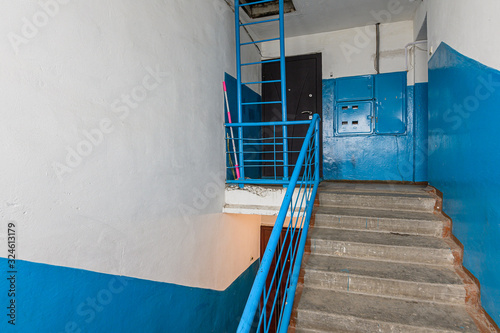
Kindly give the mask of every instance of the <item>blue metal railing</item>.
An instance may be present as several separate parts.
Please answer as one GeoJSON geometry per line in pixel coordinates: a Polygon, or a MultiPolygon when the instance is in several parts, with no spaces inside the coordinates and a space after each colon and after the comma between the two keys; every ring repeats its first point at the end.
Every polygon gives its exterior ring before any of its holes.
{"type": "MultiPolygon", "coordinates": [[[[311,120],[297,123],[308,123],[309,127],[298,155],[297,161],[290,179],[286,182],[287,190],[264,254],[241,319],[238,329],[238,333],[257,332],[268,332],[277,328],[277,332],[286,332],[289,326],[302,259],[304,253],[309,224],[320,179],[319,170],[319,129],[320,119],[316,113],[311,120]],[[275,269],[271,270],[273,259],[276,263],[275,269]],[[278,264],[287,262],[291,264],[278,264]]],[[[269,123],[232,124],[241,129],[250,126],[262,126],[269,123]]],[[[271,126],[281,126],[283,122],[279,122],[271,126]]]]}
{"type": "MultiPolygon", "coordinates": [[[[289,178],[289,167],[288,134],[287,113],[285,59],[285,47],[284,6],[284,0],[279,0],[279,14],[277,18],[260,20],[243,24],[240,20],[240,9],[249,6],[273,2],[274,0],[246,1],[240,0],[235,0],[235,23],[237,86],[237,120],[240,125],[243,121],[244,107],[254,105],[281,104],[281,136],[281,141],[283,142],[281,154],[282,166],[282,173],[281,178],[286,182],[289,178]],[[242,63],[241,58],[241,48],[249,45],[253,45],[266,41],[279,41],[280,47],[280,55],[278,59],[264,60],[247,63],[242,63]],[[252,102],[246,103],[242,101],[242,85],[276,83],[280,82],[280,91],[281,99],[277,101],[252,102]],[[275,62],[280,62],[280,80],[252,82],[243,83],[242,76],[242,67],[249,66],[260,65],[275,62]],[[270,23],[271,22],[278,22],[278,37],[262,40],[241,43],[241,28],[246,26],[270,23]]],[[[241,181],[246,179],[245,168],[247,161],[244,156],[245,152],[245,148],[242,140],[238,141],[238,159],[240,168],[239,172],[241,181]]],[[[237,133],[240,139],[244,136],[244,128],[240,126],[237,133]]],[[[239,182],[240,186],[243,186],[243,182],[239,182]]]]}
{"type": "Polygon", "coordinates": [[[286,175],[285,167],[293,169],[295,165],[295,160],[299,154],[305,137],[295,133],[306,133],[313,120],[304,120],[302,121],[257,122],[226,124],[226,127],[236,129],[232,132],[242,133],[243,137],[237,136],[233,140],[238,143],[232,146],[232,142],[227,142],[226,147],[227,160],[228,164],[227,183],[240,185],[247,184],[276,185],[287,185],[290,181],[286,175]],[[291,136],[283,137],[281,130],[286,126],[290,129],[291,136]],[[242,175],[243,173],[246,177],[237,179],[236,167],[242,175]],[[238,157],[239,165],[237,167],[233,160],[235,153],[238,157]],[[290,155],[289,159],[285,160],[284,155],[290,155]],[[232,150],[235,146],[236,151],[232,150]]]}

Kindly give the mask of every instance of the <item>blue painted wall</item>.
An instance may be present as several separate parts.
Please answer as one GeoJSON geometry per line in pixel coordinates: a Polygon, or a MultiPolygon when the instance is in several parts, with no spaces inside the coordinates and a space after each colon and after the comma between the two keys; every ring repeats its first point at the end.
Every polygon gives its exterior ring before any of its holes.
{"type": "Polygon", "coordinates": [[[444,210],[453,220],[453,232],[465,247],[464,265],[478,278],[481,284],[481,298],[483,306],[496,322],[500,324],[500,154],[500,72],[485,66],[457,52],[443,42],[435,52],[429,63],[429,182],[444,193],[444,210]]]}
{"type": "MultiPolygon", "coordinates": [[[[229,74],[225,73],[225,80],[227,88],[228,98],[232,122],[235,123],[238,121],[237,110],[237,80],[229,74]]],[[[244,106],[242,114],[242,122],[262,122],[262,113],[260,105],[247,105],[249,106],[244,106]]],[[[261,102],[262,99],[260,95],[249,88],[243,85],[242,90],[242,102],[261,102]]],[[[262,160],[262,148],[259,146],[245,148],[248,153],[244,155],[246,160],[262,160]]],[[[261,138],[262,135],[260,127],[249,127],[244,129],[244,133],[243,134],[245,138],[261,138]]],[[[245,177],[260,179],[261,177],[261,168],[249,167],[253,164],[250,163],[248,168],[245,168],[245,177]]],[[[228,170],[226,176],[228,180],[234,180],[235,178],[232,171],[228,170]]],[[[231,153],[231,158],[234,157],[232,146],[232,142],[229,142],[229,149],[231,153]]],[[[228,122],[227,113],[227,109],[225,109],[225,121],[228,122]]],[[[236,127],[233,134],[237,137],[238,133],[236,127]]],[[[238,142],[235,140],[236,148],[238,150],[238,142]]],[[[225,164],[228,165],[228,156],[225,164]]],[[[230,134],[230,130],[226,132],[230,134]]],[[[227,141],[226,143],[226,151],[227,149],[227,141]]]]}
{"type": "Polygon", "coordinates": [[[323,156],[324,180],[383,180],[406,181],[427,181],[426,174],[427,165],[426,154],[416,156],[416,149],[425,152],[427,132],[426,122],[427,118],[427,107],[426,84],[420,84],[406,87],[406,132],[402,134],[364,135],[341,136],[335,135],[335,91],[334,87],[336,79],[323,80],[323,156]]]}
{"type": "MultiPolygon", "coordinates": [[[[259,265],[257,260],[229,287],[224,291],[217,291],[110,275],[70,268],[28,262],[17,260],[17,266],[15,299],[16,309],[16,326],[9,325],[7,314],[9,282],[4,268],[0,282],[0,300],[2,312],[0,323],[0,332],[16,332],[20,333],[47,332],[54,333],[101,332],[105,333],[116,332],[144,333],[163,332],[235,332],[259,265]]],[[[7,260],[4,258],[0,258],[0,267],[7,268],[7,260]]]]}
{"type": "Polygon", "coordinates": [[[415,135],[414,146],[414,157],[415,168],[414,182],[427,182],[428,180],[427,170],[428,162],[428,83],[416,83],[414,87],[414,131],[415,135]]]}

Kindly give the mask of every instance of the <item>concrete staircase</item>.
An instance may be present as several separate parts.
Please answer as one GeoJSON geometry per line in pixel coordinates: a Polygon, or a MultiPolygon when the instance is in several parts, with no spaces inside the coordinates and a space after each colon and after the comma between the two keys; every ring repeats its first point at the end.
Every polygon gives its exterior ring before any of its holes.
{"type": "Polygon", "coordinates": [[[461,269],[461,250],[449,237],[450,223],[443,215],[434,211],[440,209],[440,200],[428,187],[409,185],[322,183],[319,194],[320,206],[317,210],[313,227],[310,231],[310,255],[303,260],[303,281],[295,306],[295,318],[289,331],[303,332],[480,332],[470,314],[470,303],[477,302],[478,291],[473,282],[461,269]]]}

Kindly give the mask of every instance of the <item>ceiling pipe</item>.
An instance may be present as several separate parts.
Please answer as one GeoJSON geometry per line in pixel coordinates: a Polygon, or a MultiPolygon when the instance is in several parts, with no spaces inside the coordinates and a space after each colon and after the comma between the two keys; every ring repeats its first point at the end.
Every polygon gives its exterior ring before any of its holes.
{"type": "Polygon", "coordinates": [[[375,69],[378,75],[379,73],[380,75],[380,23],[377,23],[376,26],[376,52],[375,69]]]}
{"type": "Polygon", "coordinates": [[[408,43],[405,47],[405,53],[406,69],[407,73],[409,71],[408,64],[408,47],[420,44],[423,44],[429,42],[426,40],[422,40],[424,41],[417,41],[412,43],[408,43]]]}

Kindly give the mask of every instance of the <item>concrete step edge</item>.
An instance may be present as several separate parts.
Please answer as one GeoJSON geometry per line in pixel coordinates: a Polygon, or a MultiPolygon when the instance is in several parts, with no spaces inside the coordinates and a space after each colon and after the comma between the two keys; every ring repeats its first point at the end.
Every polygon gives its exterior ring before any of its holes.
{"type": "MultiPolygon", "coordinates": [[[[436,253],[444,257],[432,262],[435,265],[453,265],[454,259],[453,254],[451,249],[438,249],[426,247],[410,247],[404,246],[384,245],[365,243],[359,243],[343,241],[316,239],[319,241],[324,241],[333,244],[337,244],[344,247],[344,249],[348,247],[352,250],[367,248],[373,250],[374,248],[392,250],[400,250],[404,249],[406,252],[417,253],[427,252],[420,256],[432,257],[431,251],[436,254],[436,253]]],[[[356,259],[380,258],[382,260],[391,262],[410,263],[429,263],[413,259],[391,259],[387,260],[387,253],[384,257],[373,255],[362,255],[356,256],[349,253],[348,255],[346,250],[342,255],[335,254],[334,252],[328,252],[317,249],[313,243],[315,239],[311,239],[310,253],[315,254],[326,255],[356,259]]]]}
{"type": "MultiPolygon", "coordinates": [[[[331,240],[311,237],[311,240],[317,240],[333,242],[348,242],[349,244],[360,245],[365,245],[380,246],[384,247],[401,248],[423,249],[431,249],[435,250],[450,251],[451,253],[451,249],[445,249],[426,247],[405,246],[397,245],[387,245],[383,244],[363,243],[350,241],[342,240],[331,240]]],[[[376,233],[376,232],[372,232],[372,233],[376,233]]],[[[377,233],[381,233],[379,232],[377,232],[377,233]]]]}
{"type": "Polygon", "coordinates": [[[373,261],[379,262],[386,262],[393,263],[408,264],[425,265],[433,267],[447,267],[452,268],[454,267],[454,263],[450,261],[450,262],[432,264],[432,263],[419,262],[409,261],[393,260],[389,260],[384,258],[362,257],[349,256],[347,255],[340,256],[332,254],[319,253],[315,253],[312,251],[309,253],[312,255],[317,255],[335,257],[339,257],[343,258],[356,260],[357,259],[373,261]]]}
{"type": "MultiPolygon", "coordinates": [[[[397,217],[387,217],[371,216],[359,214],[359,215],[352,214],[348,214],[324,212],[319,208],[315,213],[316,217],[327,218],[329,217],[334,218],[343,217],[348,218],[371,219],[375,219],[393,221],[404,221],[420,223],[441,224],[443,221],[439,219],[424,219],[426,218],[420,219],[413,218],[397,217]]],[[[399,210],[389,210],[396,212],[399,210]]],[[[400,211],[404,213],[409,211],[400,211]]],[[[382,211],[381,208],[377,211],[382,211]]],[[[372,211],[376,209],[371,209],[372,211]]],[[[388,210],[383,210],[384,212],[388,210]]]]}
{"type": "MultiPolygon", "coordinates": [[[[376,230],[365,229],[357,228],[359,229],[351,228],[340,228],[336,227],[320,226],[315,225],[315,227],[319,227],[329,229],[341,230],[352,231],[359,231],[371,233],[388,234],[394,234],[394,231],[388,230],[387,231],[378,229],[376,230]]],[[[412,236],[434,237],[439,238],[440,234],[441,233],[430,233],[420,232],[414,231],[416,232],[410,232],[406,231],[404,232],[398,232],[401,234],[412,236]]]]}
{"type": "MultiPolygon", "coordinates": [[[[356,228],[352,228],[346,227],[344,228],[336,226],[327,226],[320,223],[319,226],[316,220],[313,228],[323,228],[333,230],[331,229],[338,230],[342,230],[358,232],[378,233],[381,234],[393,234],[395,233],[405,235],[415,236],[430,237],[441,238],[442,232],[427,233],[423,232],[414,231],[414,232],[393,230],[373,229],[356,228]]],[[[430,232],[433,228],[428,228],[430,232]]]]}
{"type": "MultiPolygon", "coordinates": [[[[400,296],[374,292],[364,292],[357,290],[347,290],[340,288],[330,288],[316,284],[306,283],[310,280],[305,276],[305,282],[309,288],[328,290],[352,293],[363,295],[380,297],[384,298],[404,300],[410,300],[419,302],[455,305],[465,305],[466,297],[465,285],[461,284],[452,284],[421,282],[375,277],[366,275],[361,275],[349,273],[329,272],[327,271],[304,268],[305,273],[312,272],[325,273],[329,275],[354,279],[358,278],[360,279],[377,281],[390,284],[391,283],[398,283],[396,284],[419,286],[419,289],[427,287],[432,288],[439,288],[446,287],[455,291],[457,294],[452,296],[457,300],[451,299],[426,299],[422,297],[426,295],[425,291],[420,290],[421,297],[405,295],[400,296]]],[[[427,295],[435,295],[432,291],[428,291],[427,295]]]]}
{"type": "Polygon", "coordinates": [[[401,197],[401,196],[409,198],[433,198],[428,192],[422,191],[414,191],[410,192],[400,191],[375,190],[342,190],[322,189],[320,188],[318,193],[323,194],[347,195],[356,196],[376,196],[381,197],[379,196],[401,197]]]}
{"type": "MultiPolygon", "coordinates": [[[[430,268],[434,268],[443,267],[443,265],[441,264],[418,263],[407,263],[399,261],[388,260],[382,259],[364,258],[350,257],[346,256],[342,256],[340,257],[346,259],[359,260],[376,262],[380,262],[382,264],[386,262],[389,263],[412,264],[411,265],[425,266],[423,267],[429,266],[430,268]]],[[[333,257],[337,258],[340,256],[325,254],[317,254],[309,253],[309,255],[316,256],[333,257]]],[[[454,264],[449,264],[451,265],[444,266],[446,267],[454,272],[456,272],[454,264]]],[[[302,270],[305,266],[305,264],[302,268],[302,270]]]]}
{"type": "MultiPolygon", "coordinates": [[[[308,232],[308,237],[311,241],[315,240],[333,242],[346,242],[350,244],[359,245],[367,245],[387,247],[398,248],[426,249],[452,251],[452,248],[436,248],[423,246],[421,247],[414,246],[392,245],[381,244],[355,241],[341,240],[334,240],[317,237],[308,232]]],[[[352,229],[326,228],[324,229],[335,230],[362,232],[364,233],[379,234],[397,235],[401,235],[416,236],[414,235],[404,233],[384,232],[366,230],[352,229]]],[[[441,239],[440,237],[430,236],[420,236],[423,237],[441,239]]],[[[321,229],[324,227],[314,227],[315,230],[321,229]]]]}
{"type": "Polygon", "coordinates": [[[433,198],[428,192],[418,192],[388,191],[339,191],[331,190],[319,189],[318,193],[326,195],[349,196],[377,197],[401,197],[418,199],[419,198],[433,198]]]}
{"type": "MultiPolygon", "coordinates": [[[[330,333],[327,331],[313,329],[303,328],[298,328],[294,326],[290,326],[288,332],[291,333],[291,332],[296,333],[330,333]]],[[[336,332],[339,333],[343,333],[341,332],[336,332]]]]}
{"type": "Polygon", "coordinates": [[[390,233],[392,232],[404,234],[425,236],[442,237],[446,223],[440,220],[423,220],[400,218],[372,217],[361,216],[326,214],[316,213],[314,222],[314,226],[318,228],[334,229],[371,232],[390,233]]]}
{"type": "MultiPolygon", "coordinates": [[[[460,288],[464,288],[464,284],[450,284],[442,283],[420,282],[412,281],[396,279],[384,278],[376,277],[368,275],[363,275],[350,273],[338,272],[331,272],[329,271],[304,267],[304,271],[308,272],[309,271],[321,273],[324,273],[348,277],[356,277],[369,278],[383,281],[392,282],[401,282],[415,284],[434,286],[448,286],[460,288]]],[[[327,288],[323,288],[317,287],[320,289],[329,289],[327,288]]],[[[364,294],[363,292],[359,294],[364,294]]]]}
{"type": "MultiPolygon", "coordinates": [[[[309,313],[336,318],[347,318],[351,324],[355,322],[363,322],[371,324],[375,327],[375,325],[380,329],[379,332],[389,331],[389,330],[384,330],[383,327],[380,327],[380,323],[393,326],[400,328],[400,330],[396,331],[390,330],[392,332],[401,332],[424,333],[434,332],[439,333],[463,333],[463,331],[455,331],[445,330],[437,328],[426,326],[417,326],[407,325],[386,321],[378,321],[352,316],[340,315],[327,313],[325,312],[309,310],[297,309],[298,312],[309,313]]],[[[300,321],[299,320],[297,326],[302,329],[300,321]]]]}
{"type": "Polygon", "coordinates": [[[325,288],[316,286],[308,286],[305,288],[328,291],[342,292],[342,293],[358,295],[365,296],[375,297],[387,300],[410,301],[423,304],[423,305],[428,304],[437,304],[447,306],[451,306],[466,307],[466,303],[443,302],[426,300],[407,297],[400,297],[368,293],[355,291],[349,291],[334,289],[325,288]]]}
{"type": "Polygon", "coordinates": [[[337,205],[320,202],[320,207],[337,208],[351,208],[366,209],[367,207],[373,210],[384,211],[391,211],[412,212],[425,212],[432,213],[434,210],[434,208],[410,209],[394,208],[388,207],[390,208],[383,208],[379,206],[371,206],[349,205],[337,205]]]}

